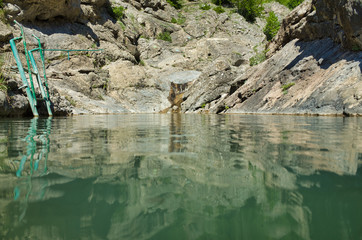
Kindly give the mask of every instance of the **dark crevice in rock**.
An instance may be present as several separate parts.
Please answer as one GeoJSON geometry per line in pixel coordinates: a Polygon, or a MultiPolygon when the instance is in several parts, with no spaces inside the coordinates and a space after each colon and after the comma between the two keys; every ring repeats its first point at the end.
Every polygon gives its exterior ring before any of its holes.
{"type": "Polygon", "coordinates": [[[238,89],[243,85],[244,85],[247,80],[248,79],[244,79],[239,81],[238,81],[234,83],[230,86],[229,95],[231,95],[238,89]]]}

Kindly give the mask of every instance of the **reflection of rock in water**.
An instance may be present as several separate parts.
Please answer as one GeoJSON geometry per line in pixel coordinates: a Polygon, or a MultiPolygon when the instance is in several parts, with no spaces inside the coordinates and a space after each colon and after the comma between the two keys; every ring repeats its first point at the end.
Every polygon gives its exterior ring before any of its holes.
{"type": "MultiPolygon", "coordinates": [[[[233,231],[232,239],[310,239],[311,214],[305,203],[304,197],[296,187],[297,179],[295,172],[306,175],[324,169],[341,174],[352,174],[358,164],[358,154],[354,155],[357,146],[344,149],[348,144],[342,142],[342,148],[330,143],[331,139],[324,139],[328,131],[322,127],[312,128],[308,121],[300,124],[296,121],[275,117],[260,117],[243,118],[232,116],[200,116],[196,118],[183,115],[150,115],[141,121],[148,123],[147,127],[134,123],[134,119],[127,122],[116,123],[111,120],[112,127],[107,128],[97,122],[90,125],[80,124],[85,126],[70,136],[69,132],[59,133],[52,137],[57,145],[49,163],[49,170],[74,180],[51,185],[45,176],[43,181],[33,181],[33,189],[46,189],[44,197],[29,202],[27,214],[24,219],[29,223],[11,228],[8,236],[15,236],[17,231],[28,232],[41,232],[47,238],[56,238],[65,234],[67,239],[82,238],[90,235],[95,239],[153,239],[169,238],[168,233],[179,233],[179,239],[225,239],[225,229],[232,227],[233,231]],[[61,203],[66,203],[62,213],[56,206],[61,203]],[[36,209],[43,209],[40,213],[33,214],[36,209]],[[340,153],[337,158],[332,154],[336,152],[340,153]],[[351,149],[352,155],[344,154],[351,149]],[[50,220],[49,216],[59,216],[50,220]],[[46,226],[51,232],[40,226],[46,226]],[[70,225],[72,230],[67,232],[70,225]]],[[[360,135],[348,129],[339,129],[340,134],[345,134],[347,138],[353,138],[356,145],[360,144],[360,135]]],[[[15,202],[6,207],[7,211],[18,212],[19,208],[15,202]]],[[[317,126],[326,126],[328,119],[317,124],[317,126]]],[[[16,217],[6,221],[17,222],[16,217]]]]}
{"type": "MultiPolygon", "coordinates": [[[[167,77],[168,78],[171,84],[170,86],[170,90],[168,99],[171,103],[171,107],[170,107],[172,112],[180,112],[181,110],[181,103],[184,101],[183,96],[184,93],[201,74],[201,72],[195,71],[182,71],[180,72],[176,72],[167,77]]],[[[167,109],[163,111],[166,112],[170,109],[167,109]]]]}
{"type": "MultiPolygon", "coordinates": [[[[63,236],[71,224],[75,230],[65,234],[66,238],[80,238],[87,235],[91,232],[94,237],[114,239],[147,239],[151,237],[162,238],[169,230],[174,231],[182,225],[182,239],[195,239],[205,237],[213,239],[221,237],[223,229],[230,224],[235,224],[235,238],[241,237],[250,239],[291,237],[295,236],[300,239],[309,239],[308,220],[308,212],[304,209],[301,195],[291,190],[268,187],[268,176],[272,174],[241,160],[240,164],[248,165],[243,169],[236,169],[226,160],[218,162],[226,167],[220,170],[218,165],[211,165],[207,168],[193,158],[187,158],[177,155],[173,156],[163,155],[164,156],[134,157],[134,169],[128,164],[118,165],[119,172],[115,175],[101,176],[97,178],[77,179],[64,181],[57,176],[48,176],[39,181],[33,181],[33,188],[44,192],[43,198],[28,202],[28,209],[24,221],[29,224],[21,224],[8,234],[13,237],[16,231],[37,232],[45,237],[63,236]],[[59,202],[66,203],[66,209],[61,210],[56,207],[59,202]],[[46,226],[53,228],[52,233],[36,226],[46,226]],[[60,191],[62,193],[57,195],[52,194],[60,191]],[[58,217],[49,219],[49,215],[58,217]],[[230,219],[225,223],[224,217],[230,219]],[[83,229],[80,233],[75,229],[83,229]],[[197,163],[191,166],[191,162],[197,163]],[[37,209],[42,210],[36,213],[37,209]]],[[[9,205],[8,209],[17,209],[16,202],[9,205]]]]}
{"type": "Polygon", "coordinates": [[[186,134],[182,120],[182,115],[178,114],[172,114],[171,116],[170,129],[169,151],[170,153],[181,152],[186,152],[187,150],[187,138],[186,134]]]}

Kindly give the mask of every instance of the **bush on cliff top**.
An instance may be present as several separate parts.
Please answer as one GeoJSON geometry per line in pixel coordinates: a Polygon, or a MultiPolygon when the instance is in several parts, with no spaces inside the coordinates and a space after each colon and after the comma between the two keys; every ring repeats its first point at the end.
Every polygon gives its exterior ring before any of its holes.
{"type": "Polygon", "coordinates": [[[264,9],[262,5],[263,1],[264,0],[233,0],[234,5],[237,7],[239,13],[249,22],[255,22],[256,18],[261,16],[264,9]]]}

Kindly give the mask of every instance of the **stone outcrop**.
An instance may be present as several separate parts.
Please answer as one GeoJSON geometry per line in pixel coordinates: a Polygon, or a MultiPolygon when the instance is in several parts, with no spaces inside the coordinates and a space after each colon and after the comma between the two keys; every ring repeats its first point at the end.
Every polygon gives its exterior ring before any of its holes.
{"type": "Polygon", "coordinates": [[[182,111],[186,112],[241,113],[258,113],[317,114],[362,115],[362,79],[361,70],[362,54],[359,50],[361,37],[360,32],[362,28],[361,23],[360,5],[353,1],[335,1],[314,1],[308,0],[295,9],[284,19],[280,30],[275,38],[268,46],[268,60],[257,66],[250,68],[245,72],[240,71],[238,76],[232,81],[219,84],[217,88],[208,89],[216,81],[210,81],[207,85],[203,81],[196,82],[194,91],[189,91],[189,96],[182,105],[182,111]],[[355,51],[345,50],[350,49],[355,51]]]}
{"type": "Polygon", "coordinates": [[[346,52],[337,45],[330,39],[324,39],[311,42],[306,42],[295,40],[290,42],[268,60],[261,64],[255,67],[250,69],[244,74],[235,79],[234,85],[242,86],[234,90],[230,89],[230,95],[223,100],[218,102],[215,107],[208,111],[215,112],[222,110],[229,113],[275,113],[298,114],[318,114],[361,115],[362,111],[362,77],[361,72],[362,52],[346,52]],[[231,109],[225,109],[226,106],[231,109]]]}
{"type": "Polygon", "coordinates": [[[12,33],[11,29],[5,24],[4,23],[0,21],[0,42],[7,42],[11,39],[12,33]]]}
{"type": "Polygon", "coordinates": [[[280,49],[290,41],[297,38],[298,39],[307,41],[329,37],[333,39],[336,42],[342,44],[342,46],[351,50],[362,50],[362,6],[360,0],[305,0],[302,4],[292,11],[282,22],[281,28],[278,33],[273,42],[268,46],[270,50],[269,55],[280,49]]]}
{"type": "Polygon", "coordinates": [[[7,13],[11,20],[24,21],[44,21],[56,18],[57,17],[65,18],[66,20],[73,21],[77,20],[77,19],[81,13],[80,0],[42,0],[38,1],[26,0],[6,0],[3,1],[5,5],[4,9],[7,13]]]}

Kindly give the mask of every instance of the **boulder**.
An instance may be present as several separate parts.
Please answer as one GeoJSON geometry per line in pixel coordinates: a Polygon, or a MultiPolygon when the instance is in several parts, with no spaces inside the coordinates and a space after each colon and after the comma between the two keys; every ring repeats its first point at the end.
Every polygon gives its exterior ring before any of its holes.
{"type": "Polygon", "coordinates": [[[0,42],[8,42],[12,37],[12,32],[10,28],[5,24],[1,21],[0,22],[0,42]]]}

